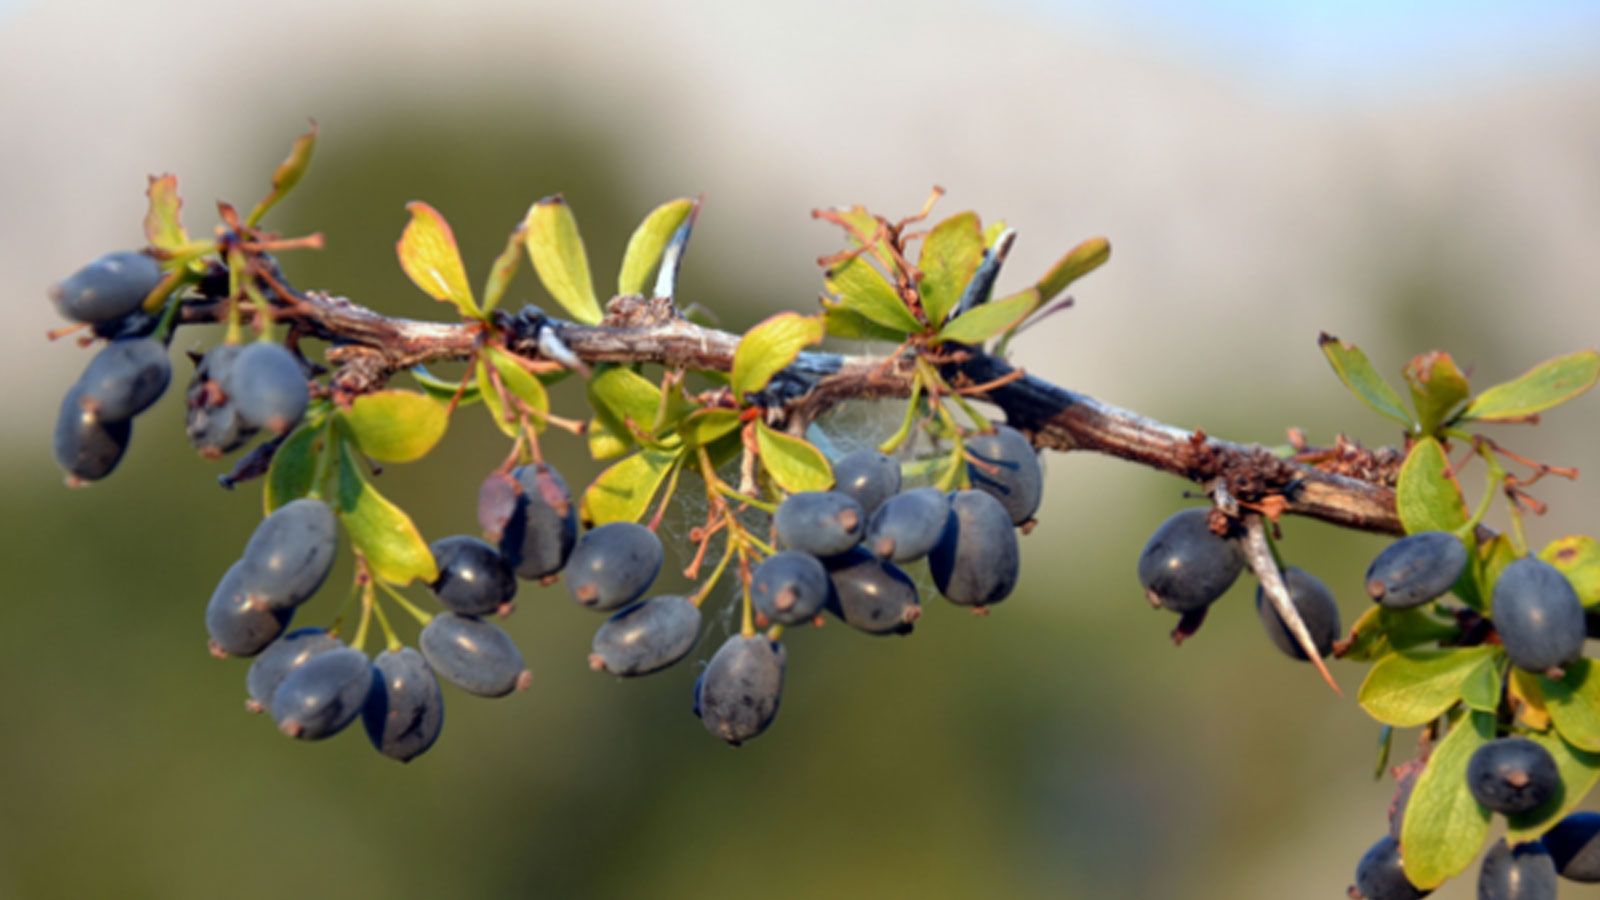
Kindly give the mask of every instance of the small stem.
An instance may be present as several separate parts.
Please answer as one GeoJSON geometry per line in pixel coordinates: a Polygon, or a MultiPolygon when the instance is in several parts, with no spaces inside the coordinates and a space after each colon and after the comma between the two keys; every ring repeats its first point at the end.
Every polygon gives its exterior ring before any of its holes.
{"type": "Polygon", "coordinates": [[[362,591],[361,600],[361,611],[356,633],[351,642],[350,646],[359,651],[365,652],[364,647],[373,609],[376,603],[370,580],[362,591]]]}
{"type": "Polygon", "coordinates": [[[776,512],[776,505],[740,492],[719,478],[711,485],[716,492],[728,498],[771,514],[776,512]]]}
{"type": "Polygon", "coordinates": [[[735,543],[730,536],[725,542],[725,550],[719,562],[697,592],[691,601],[697,608],[701,605],[706,597],[714,587],[733,558],[735,543]]]}
{"type": "Polygon", "coordinates": [[[751,575],[747,550],[741,545],[738,549],[738,554],[740,569],[739,573],[742,586],[742,614],[741,635],[746,638],[753,637],[755,633],[753,606],[751,594],[751,575]]]}
{"type": "Polygon", "coordinates": [[[375,583],[422,626],[426,627],[431,621],[433,616],[423,611],[401,594],[395,587],[380,579],[374,579],[375,583]]]}
{"type": "Polygon", "coordinates": [[[323,499],[323,490],[331,470],[335,456],[341,449],[336,431],[332,426],[335,417],[330,416],[321,427],[323,432],[320,438],[322,446],[315,463],[311,485],[307,496],[316,499],[323,499]]]}
{"type": "Polygon", "coordinates": [[[400,650],[403,645],[399,640],[386,615],[380,603],[374,603],[373,608],[374,613],[386,639],[386,649],[392,652],[400,650]]]}

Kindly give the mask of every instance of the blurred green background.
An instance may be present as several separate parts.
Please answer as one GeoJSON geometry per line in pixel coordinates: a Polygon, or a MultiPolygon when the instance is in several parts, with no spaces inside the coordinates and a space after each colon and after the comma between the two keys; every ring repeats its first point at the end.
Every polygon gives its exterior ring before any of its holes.
{"type": "MultiPolygon", "coordinates": [[[[9,602],[0,607],[0,676],[13,698],[0,757],[0,897],[718,897],[760,892],[783,897],[1277,898],[1341,896],[1356,859],[1384,828],[1390,783],[1372,781],[1377,729],[1350,700],[1362,669],[1336,665],[1345,699],[1266,645],[1243,584],[1180,651],[1138,593],[1133,560],[1152,528],[1183,503],[1184,483],[1096,456],[1052,456],[1041,526],[1024,541],[1023,587],[988,619],[933,601],[910,639],[874,639],[837,625],[792,633],[783,713],[767,736],[734,751],[711,739],[688,711],[694,671],[728,630],[715,620],[692,661],[649,679],[621,683],[583,666],[596,618],[553,589],[524,588],[509,627],[537,677],[532,691],[490,702],[449,690],[442,742],[409,767],[379,758],[358,731],[318,745],[293,744],[242,710],[245,663],[208,658],[201,610],[260,515],[257,484],[225,493],[183,440],[175,396],[139,420],[133,449],[112,479],[67,492],[48,454],[49,421],[86,354],[39,338],[54,323],[43,289],[95,253],[138,243],[144,174],[178,171],[192,232],[210,228],[213,198],[251,203],[308,115],[324,126],[311,174],[271,221],[287,233],[322,231],[329,249],[284,260],[296,284],[344,293],[394,315],[444,317],[393,262],[405,201],[424,198],[449,217],[476,282],[530,201],[561,190],[575,207],[603,290],[635,220],[663,198],[706,192],[680,291],[739,329],[782,307],[807,307],[821,286],[813,260],[839,243],[807,210],[851,201],[909,214],[935,181],[952,190],[940,208],[1006,218],[1022,234],[1007,277],[1023,284],[1077,239],[1104,232],[1117,248],[1111,265],[1075,289],[1079,306],[1018,340],[1016,358],[1030,370],[1160,418],[1236,439],[1277,443],[1291,424],[1324,443],[1340,431],[1377,444],[1397,437],[1339,388],[1314,347],[1319,328],[1358,342],[1391,374],[1414,352],[1444,347],[1488,384],[1600,335],[1600,116],[1593,19],[1565,4],[1535,4],[1514,22],[1434,4],[1346,4],[1286,20],[1264,3],[1218,4],[1209,15],[1153,1],[1115,12],[1047,3],[789,7],[403,3],[227,8],[191,3],[0,3],[2,276],[13,289],[16,325],[0,337],[10,391],[0,453],[9,602]]],[[[389,469],[379,484],[432,538],[473,529],[474,486],[506,449],[478,411],[468,409],[430,460],[389,469]]],[[[1364,607],[1359,580],[1380,539],[1290,521],[1285,554],[1329,582],[1351,619],[1364,607]]],[[[1595,397],[1510,436],[1518,448],[1563,465],[1600,466],[1595,397]]],[[[1532,529],[1537,540],[1595,527],[1593,480],[1543,490],[1555,509],[1532,529]]],[[[594,473],[575,442],[551,444],[571,483],[594,473]]],[[[846,444],[883,425],[866,411],[838,420],[846,444]]],[[[301,614],[307,624],[332,616],[333,588],[301,614]]],[[[546,302],[525,270],[512,298],[546,302]]],[[[216,335],[183,333],[177,348],[204,347],[216,335]]],[[[1470,897],[1470,876],[1436,896],[1470,897]]]]}

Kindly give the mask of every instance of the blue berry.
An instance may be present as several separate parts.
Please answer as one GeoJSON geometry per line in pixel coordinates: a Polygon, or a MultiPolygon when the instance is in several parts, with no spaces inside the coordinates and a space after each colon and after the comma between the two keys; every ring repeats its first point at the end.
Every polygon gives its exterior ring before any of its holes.
{"type": "Polygon", "coordinates": [[[863,549],[857,548],[826,561],[832,589],[829,594],[826,609],[853,627],[871,634],[910,634],[921,612],[916,586],[908,576],[896,566],[878,559],[863,549]]]}
{"type": "MultiPolygon", "coordinates": [[[[1336,602],[1331,592],[1318,578],[1303,570],[1292,566],[1285,569],[1282,574],[1292,601],[1309,633],[1320,656],[1327,658],[1340,635],[1340,617],[1336,602]]],[[[1259,586],[1256,593],[1257,612],[1269,639],[1283,653],[1293,659],[1305,661],[1305,653],[1259,586]]]]}
{"type": "Polygon", "coordinates": [[[300,605],[317,592],[331,570],[337,548],[338,528],[336,518],[328,504],[319,499],[304,497],[281,506],[258,525],[246,546],[241,562],[244,568],[245,585],[273,608],[290,608],[300,605]]]}
{"type": "Polygon", "coordinates": [[[1355,877],[1355,887],[1366,900],[1419,900],[1432,892],[1417,888],[1408,881],[1405,875],[1398,841],[1393,836],[1385,834],[1363,856],[1357,866],[1355,877]]]}
{"type": "Polygon", "coordinates": [[[1020,556],[1017,536],[1011,518],[1001,503],[988,493],[971,490],[956,492],[950,499],[950,520],[939,541],[929,555],[929,567],[937,589],[952,602],[962,606],[983,607],[1000,602],[1012,593],[1019,578],[1020,556]]]}
{"type": "Polygon", "coordinates": [[[92,359],[78,382],[81,391],[80,402],[104,422],[119,421],[129,419],[148,408],[162,396],[170,381],[171,368],[166,347],[161,341],[149,338],[127,338],[110,342],[92,359]]]}
{"type": "Polygon", "coordinates": [[[820,557],[829,557],[845,553],[861,541],[865,524],[865,515],[860,504],[847,495],[833,492],[801,492],[789,496],[778,506],[773,522],[778,541],[784,548],[796,550],[820,557]]]}
{"type": "Polygon", "coordinates": [[[1481,900],[1556,900],[1559,886],[1556,868],[1544,845],[1537,841],[1510,846],[1502,839],[1495,843],[1485,855],[1480,868],[1477,897],[1481,900]]]}
{"type": "Polygon", "coordinates": [[[206,622],[213,654],[249,657],[259,653],[280,636],[294,614],[292,607],[272,608],[262,595],[254,593],[247,585],[245,564],[241,561],[231,566],[216,588],[206,610],[206,622]]]}
{"type": "Polygon", "coordinates": [[[560,473],[553,467],[543,463],[517,467],[511,473],[520,488],[513,511],[504,524],[499,544],[502,554],[520,577],[530,580],[549,578],[562,570],[573,550],[577,537],[577,513],[570,492],[560,473]]]}
{"type": "Polygon", "coordinates": [[[1413,534],[1392,543],[1375,558],[1366,573],[1366,588],[1371,598],[1389,608],[1398,609],[1410,608],[1432,601],[1451,589],[1464,570],[1468,559],[1466,547],[1459,539],[1447,532],[1432,531],[1413,534]]]}
{"type": "Polygon", "coordinates": [[[661,540],[649,529],[634,522],[613,522],[590,530],[579,539],[568,560],[565,572],[566,587],[575,601],[588,608],[602,611],[613,610],[633,602],[645,594],[660,571],[664,558],[661,540]]]}
{"type": "Polygon", "coordinates": [[[373,686],[372,666],[366,655],[346,645],[315,655],[287,673],[273,695],[271,710],[280,730],[291,737],[306,740],[318,740],[332,736],[347,727],[360,713],[373,686]]]}
{"type": "Polygon", "coordinates": [[[242,348],[228,370],[222,386],[244,423],[251,428],[266,428],[276,434],[285,434],[297,424],[305,412],[309,399],[306,374],[293,354],[281,344],[256,342],[242,348]]]}
{"type": "Polygon", "coordinates": [[[1583,607],[1569,581],[1552,565],[1534,557],[1525,557],[1509,563],[1500,574],[1492,591],[1492,620],[1511,662],[1524,670],[1542,672],[1561,667],[1580,657],[1586,635],[1583,607]]]}
{"type": "Polygon", "coordinates": [[[260,712],[270,705],[277,688],[288,673],[315,655],[343,646],[337,639],[321,628],[303,628],[289,633],[272,643],[254,659],[248,671],[246,684],[249,697],[245,705],[252,712],[260,712]]]}
{"type": "Polygon", "coordinates": [[[1018,431],[1006,425],[998,424],[993,432],[974,435],[965,440],[965,449],[976,461],[968,461],[968,472],[973,488],[988,493],[1000,501],[1014,524],[1020,525],[1032,519],[1042,501],[1043,477],[1036,450],[1028,439],[1018,431]]]}
{"type": "Polygon", "coordinates": [[[817,558],[801,552],[785,550],[770,556],[756,567],[752,573],[751,596],[755,611],[769,621],[789,625],[810,621],[820,612],[830,593],[831,585],[827,570],[817,558]]]}
{"type": "Polygon", "coordinates": [[[626,677],[646,675],[671,666],[688,654],[697,642],[701,624],[701,612],[688,598],[675,595],[662,595],[634,603],[613,614],[597,631],[593,639],[589,664],[592,669],[626,677]]]}
{"type": "Polygon", "coordinates": [[[1554,760],[1544,747],[1526,738],[1506,737],[1484,744],[1473,753],[1467,768],[1468,786],[1475,799],[1486,808],[1507,815],[1529,812],[1538,808],[1557,793],[1561,786],[1561,779],[1554,760]]]}
{"type": "Polygon", "coordinates": [[[866,515],[871,516],[881,504],[898,493],[901,485],[901,470],[896,460],[873,449],[861,449],[846,454],[832,463],[835,480],[834,491],[850,496],[859,504],[866,515]]]}
{"type": "Polygon", "coordinates": [[[1212,533],[1209,525],[1210,509],[1197,507],[1183,510],[1171,516],[1158,527],[1141,552],[1138,562],[1138,575],[1147,597],[1152,603],[1175,612],[1186,613],[1205,608],[1222,596],[1233,584],[1244,567],[1244,555],[1235,542],[1212,533]]]}
{"type": "Polygon", "coordinates": [[[1585,883],[1600,883],[1600,812],[1575,812],[1565,817],[1540,839],[1549,852],[1559,875],[1570,880],[1585,883]]]}
{"type": "Polygon", "coordinates": [[[131,439],[131,421],[106,422],[82,404],[81,388],[74,386],[63,399],[53,434],[53,450],[57,462],[75,484],[102,479],[113,471],[123,456],[131,439]]]}
{"type": "Polygon", "coordinates": [[[918,488],[889,498],[871,516],[864,539],[865,546],[878,556],[896,563],[908,563],[927,556],[939,542],[951,520],[950,497],[935,488],[918,488]]]}
{"type": "Polygon", "coordinates": [[[763,733],[772,723],[778,711],[786,663],[786,652],[780,644],[760,635],[747,637],[733,634],[718,650],[695,684],[694,712],[710,733],[732,745],[737,746],[763,733]]]}
{"type": "Polygon", "coordinates": [[[527,671],[520,652],[507,634],[494,624],[477,618],[455,614],[442,614],[434,617],[420,634],[420,648],[427,661],[438,676],[472,694],[488,697],[501,697],[531,684],[531,674],[527,671]]]}
{"type": "Polygon", "coordinates": [[[406,763],[429,749],[441,734],[444,718],[443,699],[438,681],[421,654],[413,648],[405,647],[398,650],[386,650],[373,661],[373,683],[362,710],[363,723],[371,743],[383,755],[406,763]]]}
{"type": "Polygon", "coordinates": [[[94,260],[53,287],[50,296],[60,314],[70,320],[86,323],[102,323],[118,320],[137,312],[146,296],[158,285],[162,278],[161,266],[153,257],[137,251],[120,251],[106,254],[94,260]]]}
{"type": "Polygon", "coordinates": [[[430,546],[438,567],[439,576],[431,586],[440,603],[450,611],[466,615],[485,615],[508,610],[518,587],[514,572],[495,547],[471,535],[457,535],[438,539],[430,546]]]}

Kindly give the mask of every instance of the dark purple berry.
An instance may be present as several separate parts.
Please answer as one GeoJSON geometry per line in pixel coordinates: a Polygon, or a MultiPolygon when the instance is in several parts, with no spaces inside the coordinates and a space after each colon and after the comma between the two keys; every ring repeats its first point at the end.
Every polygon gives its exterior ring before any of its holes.
{"type": "Polygon", "coordinates": [[[1244,555],[1235,542],[1214,533],[1209,527],[1210,509],[1197,507],[1183,510],[1171,516],[1158,527],[1141,552],[1138,562],[1138,575],[1147,597],[1151,602],[1171,611],[1185,613],[1205,608],[1222,596],[1233,584],[1244,567],[1244,555]]]}
{"type": "Polygon", "coordinates": [[[751,585],[751,598],[755,611],[769,621],[787,625],[793,625],[809,621],[818,615],[828,598],[831,588],[828,571],[816,557],[797,551],[785,550],[768,557],[753,570],[751,585]]]}
{"type": "Polygon", "coordinates": [[[436,615],[421,632],[419,644],[422,652],[435,674],[470,693],[486,697],[501,697],[531,684],[531,675],[526,668],[519,650],[508,635],[494,624],[475,617],[452,614],[436,615]]]}
{"type": "Polygon", "coordinates": [[[969,489],[951,495],[949,520],[938,542],[928,556],[930,572],[940,593],[952,602],[962,606],[983,607],[1003,601],[1013,592],[1019,578],[1020,556],[1018,538],[1010,517],[1001,503],[988,493],[969,489]]]}
{"type": "Polygon", "coordinates": [[[382,652],[373,662],[372,685],[362,710],[363,723],[371,743],[382,755],[407,763],[430,748],[441,734],[444,718],[443,699],[438,681],[422,655],[412,647],[382,652]]]}
{"type": "Polygon", "coordinates": [[[720,647],[696,682],[694,711],[710,733],[732,745],[737,746],[761,734],[770,726],[778,711],[786,662],[786,652],[780,644],[760,635],[746,637],[734,634],[720,647]]]}
{"type": "Polygon", "coordinates": [[[549,464],[537,463],[516,468],[511,473],[520,488],[513,511],[504,524],[499,545],[503,556],[521,578],[532,580],[553,576],[565,566],[577,540],[577,519],[576,508],[566,484],[559,472],[549,464]]]}
{"type": "Polygon", "coordinates": [[[889,498],[871,516],[864,540],[865,547],[880,557],[896,563],[908,563],[927,556],[940,541],[951,518],[950,497],[945,493],[933,488],[918,488],[889,498]]]}
{"type": "Polygon", "coordinates": [[[1432,601],[1451,589],[1464,570],[1468,559],[1467,547],[1449,532],[1432,531],[1413,534],[1392,543],[1378,555],[1366,572],[1367,593],[1377,602],[1392,609],[1410,608],[1432,601]]]}
{"type": "Polygon", "coordinates": [[[1564,666],[1580,657],[1586,633],[1583,607],[1570,583],[1560,571],[1548,563],[1534,557],[1525,557],[1508,564],[1500,574],[1492,591],[1492,620],[1511,662],[1524,670],[1542,672],[1564,666]]]}
{"type": "MultiPolygon", "coordinates": [[[[1309,633],[1320,656],[1326,658],[1332,651],[1333,645],[1340,635],[1340,617],[1336,602],[1331,592],[1318,578],[1292,565],[1282,573],[1292,601],[1309,633]]],[[[1259,586],[1256,593],[1257,612],[1269,639],[1283,653],[1293,659],[1304,661],[1306,657],[1304,651],[1259,586]]]]}
{"type": "Polygon", "coordinates": [[[160,264],[152,257],[137,251],[121,251],[106,254],[94,260],[53,287],[50,296],[60,314],[70,320],[86,323],[103,323],[121,319],[138,311],[144,299],[162,280],[160,264]]]}
{"type": "Polygon", "coordinates": [[[293,607],[273,608],[264,597],[250,590],[245,579],[246,569],[242,561],[231,566],[216,588],[206,610],[206,622],[213,654],[249,657],[258,654],[281,635],[293,615],[293,607]]]}
{"type": "Polygon", "coordinates": [[[508,610],[518,586],[514,573],[495,547],[471,535],[457,535],[439,539],[431,545],[440,576],[430,587],[444,607],[456,613],[481,616],[508,610]]]}
{"type": "Polygon", "coordinates": [[[1558,792],[1562,783],[1554,759],[1544,747],[1526,738],[1506,737],[1484,744],[1473,753],[1467,768],[1468,786],[1475,799],[1486,808],[1507,815],[1529,812],[1540,807],[1558,792]]]}
{"type": "Polygon", "coordinates": [[[659,573],[664,557],[661,541],[650,529],[632,522],[613,522],[591,529],[578,540],[567,563],[565,577],[567,589],[576,602],[588,608],[602,611],[613,610],[633,602],[643,596],[659,573]]]}
{"type": "Polygon", "coordinates": [[[1385,834],[1363,856],[1358,864],[1355,876],[1355,888],[1365,900],[1418,900],[1429,895],[1431,891],[1421,890],[1410,883],[1404,873],[1399,843],[1393,836],[1385,834]]]}
{"type": "Polygon", "coordinates": [[[1576,812],[1568,815],[1542,837],[1542,842],[1548,850],[1559,875],[1573,881],[1585,883],[1600,883],[1600,812],[1576,812]]]}
{"type": "Polygon", "coordinates": [[[63,399],[53,435],[53,449],[56,460],[73,482],[87,482],[99,480],[114,470],[125,452],[131,439],[131,421],[105,422],[95,413],[84,407],[81,401],[81,389],[75,385],[63,399]]]}
{"type": "Polygon", "coordinates": [[[968,472],[973,488],[994,496],[1006,510],[1013,524],[1020,525],[1033,518],[1042,500],[1043,477],[1036,450],[1028,439],[1017,430],[998,423],[992,433],[973,435],[965,440],[965,450],[974,459],[968,462],[968,472]]]}
{"type": "Polygon", "coordinates": [[[832,587],[826,605],[827,610],[858,630],[873,634],[910,634],[921,611],[916,586],[903,571],[891,563],[883,561],[861,548],[825,561],[832,587]]]}
{"type": "Polygon", "coordinates": [[[318,740],[332,736],[345,728],[359,715],[373,686],[372,666],[366,655],[346,645],[315,655],[287,673],[272,696],[271,712],[281,731],[291,737],[306,740],[318,740]]]}
{"type": "Polygon", "coordinates": [[[832,463],[835,480],[834,491],[850,496],[860,505],[866,515],[871,516],[882,503],[899,492],[901,484],[901,469],[895,459],[873,449],[861,449],[846,454],[832,463]]]}
{"type": "Polygon", "coordinates": [[[105,422],[127,420],[145,410],[159,399],[169,385],[171,368],[166,347],[161,341],[149,338],[130,338],[110,342],[93,358],[78,382],[81,404],[105,422]]]}
{"type": "Polygon", "coordinates": [[[290,608],[300,605],[317,592],[331,570],[337,548],[338,530],[337,520],[328,504],[318,498],[304,497],[281,506],[259,524],[247,544],[241,560],[246,586],[273,608],[290,608]]]}
{"type": "Polygon", "coordinates": [[[688,654],[697,642],[701,624],[701,612],[688,598],[675,595],[663,595],[636,602],[618,611],[599,627],[593,639],[589,664],[592,669],[620,676],[639,676],[649,674],[671,666],[688,654]]]}
{"type": "Polygon", "coordinates": [[[285,434],[297,424],[305,412],[309,399],[306,374],[292,352],[281,344],[256,342],[241,348],[221,384],[244,423],[251,428],[265,428],[276,434],[285,434]]]}
{"type": "Polygon", "coordinates": [[[845,553],[860,543],[866,522],[865,514],[860,504],[847,495],[833,492],[803,492],[790,495],[778,507],[773,521],[778,541],[782,547],[821,557],[829,557],[845,553]]]}
{"type": "Polygon", "coordinates": [[[337,639],[321,628],[304,628],[292,632],[273,642],[253,660],[248,672],[246,684],[249,697],[245,706],[252,712],[260,712],[270,705],[277,688],[288,673],[315,655],[343,646],[337,639]]]}
{"type": "Polygon", "coordinates": [[[1502,839],[1495,843],[1485,855],[1480,868],[1477,896],[1481,900],[1556,900],[1559,886],[1556,868],[1544,845],[1537,841],[1510,846],[1502,839]]]}

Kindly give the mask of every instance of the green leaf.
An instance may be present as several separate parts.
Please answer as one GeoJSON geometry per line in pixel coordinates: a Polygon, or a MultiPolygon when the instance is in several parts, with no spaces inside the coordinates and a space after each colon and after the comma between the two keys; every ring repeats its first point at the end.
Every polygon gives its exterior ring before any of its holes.
{"type": "Polygon", "coordinates": [[[1575,590],[1584,606],[1589,607],[1600,605],[1600,542],[1586,535],[1573,535],[1556,539],[1539,552],[1540,559],[1554,566],[1564,574],[1575,590]]]}
{"type": "Polygon", "coordinates": [[[1420,430],[1428,435],[1434,433],[1469,396],[1470,390],[1466,377],[1449,354],[1442,351],[1432,351],[1413,358],[1402,372],[1410,390],[1420,430]]]}
{"type": "Polygon", "coordinates": [[[658,415],[662,401],[661,391],[655,384],[631,368],[620,365],[604,365],[596,368],[587,385],[590,404],[597,418],[603,421],[607,432],[631,445],[637,442],[639,432],[650,433],[658,415]]]}
{"type": "Polygon", "coordinates": [[[763,390],[775,374],[792,363],[804,348],[820,343],[824,335],[825,322],[818,316],[803,316],[793,312],[783,312],[770,317],[752,327],[739,342],[733,359],[730,385],[736,397],[742,400],[745,394],[763,390]]]}
{"type": "Polygon", "coordinates": [[[1455,637],[1460,629],[1453,623],[1442,622],[1429,614],[1424,608],[1392,609],[1374,604],[1367,609],[1351,627],[1351,644],[1340,654],[1340,658],[1355,661],[1373,661],[1395,650],[1402,650],[1422,644],[1455,637]]]}
{"type": "Polygon", "coordinates": [[[1520,556],[1507,535],[1498,534],[1489,540],[1479,545],[1477,552],[1471,559],[1468,567],[1474,583],[1472,590],[1468,592],[1472,597],[1463,596],[1463,599],[1480,611],[1488,610],[1493,587],[1503,569],[1520,556]]]}
{"type": "Polygon", "coordinates": [[[1396,652],[1377,661],[1364,680],[1357,694],[1358,702],[1375,720],[1402,728],[1424,724],[1442,714],[1461,699],[1463,683],[1481,661],[1493,654],[1493,647],[1475,647],[1431,650],[1415,649],[1396,652]]]}
{"type": "Polygon", "coordinates": [[[322,441],[327,433],[325,427],[303,425],[285,439],[274,454],[265,481],[263,493],[264,511],[268,514],[288,503],[309,494],[313,486],[317,457],[322,451],[322,441]]]}
{"type": "Polygon", "coordinates": [[[972,308],[944,325],[937,335],[936,343],[950,342],[977,345],[1019,324],[1039,306],[1041,300],[1038,288],[1030,288],[1019,293],[972,308]]]}
{"type": "Polygon", "coordinates": [[[1478,664],[1471,670],[1463,682],[1461,692],[1462,700],[1470,709],[1491,714],[1497,713],[1501,698],[1504,674],[1503,664],[1504,658],[1502,653],[1495,653],[1478,664]]]}
{"type": "Polygon", "coordinates": [[[374,576],[394,585],[405,585],[416,579],[430,583],[438,578],[437,565],[428,546],[407,514],[381,495],[361,474],[357,463],[349,449],[341,444],[338,492],[338,511],[345,528],[357,550],[363,555],[374,576]]]}
{"type": "Polygon", "coordinates": [[[1583,658],[1567,666],[1564,677],[1559,682],[1543,677],[1541,685],[1547,708],[1555,727],[1566,741],[1578,749],[1600,753],[1600,674],[1591,660],[1583,658]]]}
{"type": "Polygon", "coordinates": [[[150,176],[147,191],[148,209],[144,222],[144,230],[147,240],[152,247],[174,251],[188,243],[188,237],[181,223],[181,199],[178,193],[176,175],[166,174],[161,176],[150,176]]]}
{"type": "Polygon", "coordinates": [[[245,222],[252,227],[258,224],[267,211],[284,198],[299,182],[309,166],[314,149],[317,135],[317,125],[313,120],[308,131],[294,141],[287,157],[274,172],[271,189],[268,194],[252,211],[245,222]]]}
{"type": "Polygon", "coordinates": [[[959,300],[966,285],[974,275],[982,259],[984,248],[982,233],[977,214],[968,210],[939,222],[924,239],[917,265],[922,274],[919,291],[924,310],[930,323],[942,323],[959,300]]]}
{"type": "Polygon", "coordinates": [[[504,247],[493,263],[485,283],[482,305],[482,309],[486,313],[496,308],[503,298],[520,266],[522,255],[522,246],[525,241],[526,224],[520,223],[510,234],[504,247]]]}
{"type": "Polygon", "coordinates": [[[824,312],[827,334],[842,339],[883,341],[893,343],[900,343],[906,337],[903,332],[881,326],[852,310],[846,308],[838,303],[824,302],[824,312]]]}
{"type": "Polygon", "coordinates": [[[705,446],[738,429],[740,422],[740,414],[738,410],[719,408],[701,410],[690,415],[679,425],[678,431],[685,441],[692,445],[705,446]]]}
{"type": "Polygon", "coordinates": [[[680,198],[660,205],[650,212],[635,230],[629,239],[618,278],[618,294],[643,294],[648,279],[659,263],[663,252],[673,235],[689,214],[695,202],[688,198],[680,198]]]}
{"type": "Polygon", "coordinates": [[[1433,751],[1412,792],[1402,825],[1400,836],[1406,879],[1420,889],[1431,890],[1463,871],[1475,861],[1488,835],[1490,813],[1471,796],[1465,770],[1474,751],[1494,738],[1494,717],[1473,711],[1460,719],[1433,751]]]}
{"type": "Polygon", "coordinates": [[[385,390],[357,397],[349,409],[341,414],[345,424],[360,450],[369,457],[380,462],[397,463],[411,462],[426,456],[444,435],[448,424],[448,416],[443,405],[423,394],[400,390],[385,390]]]}
{"type": "Polygon", "coordinates": [[[863,246],[863,241],[857,238],[857,233],[871,240],[870,254],[887,269],[894,271],[895,261],[888,247],[886,230],[881,230],[883,224],[878,217],[859,204],[848,208],[834,208],[828,212],[836,216],[845,224],[851,227],[845,229],[852,246],[863,246]]]}
{"type": "Polygon", "coordinates": [[[989,247],[994,246],[1000,235],[1006,231],[1009,226],[1005,220],[996,220],[984,228],[983,237],[983,243],[985,247],[989,247]]]}
{"type": "Polygon", "coordinates": [[[1570,400],[1593,387],[1600,375],[1600,351],[1585,350],[1545,361],[1514,380],[1491,387],[1478,395],[1463,413],[1463,418],[1468,420],[1495,421],[1522,419],[1570,400]]]}
{"type": "Polygon", "coordinates": [[[1061,293],[1074,282],[1103,265],[1109,259],[1110,245],[1105,237],[1094,237],[1081,242],[1055,263],[1036,285],[1041,297],[1041,302],[1047,302],[1061,293]]]}
{"type": "Polygon", "coordinates": [[[486,355],[508,392],[522,402],[532,413],[536,425],[542,426],[544,417],[549,413],[549,399],[543,383],[505,351],[493,346],[486,348],[486,355]]]}
{"type": "Polygon", "coordinates": [[[607,468],[585,491],[581,506],[582,518],[587,522],[597,525],[620,521],[638,521],[648,509],[657,492],[681,454],[677,451],[659,451],[646,449],[631,455],[607,468]]]}
{"type": "Polygon", "coordinates": [[[552,297],[578,322],[592,325],[601,322],[603,315],[594,291],[585,249],[574,215],[560,194],[537,201],[529,210],[525,220],[527,249],[539,278],[552,297]]]}
{"type": "Polygon", "coordinates": [[[839,305],[900,336],[923,331],[924,327],[905,304],[893,285],[867,261],[863,253],[848,260],[828,272],[825,277],[826,289],[837,297],[839,305]]]}
{"type": "Polygon", "coordinates": [[[516,420],[506,421],[506,411],[494,386],[489,373],[491,364],[486,358],[480,358],[475,367],[475,379],[478,392],[495,426],[508,437],[517,438],[520,426],[516,420]]]}
{"type": "Polygon", "coordinates": [[[1572,746],[1555,732],[1531,732],[1524,736],[1544,747],[1555,761],[1561,780],[1561,790],[1541,807],[1527,813],[1508,817],[1507,841],[1513,843],[1530,841],[1538,838],[1558,821],[1581,804],[1600,779],[1600,754],[1591,753],[1572,746]]]}
{"type": "Polygon", "coordinates": [[[425,202],[413,201],[405,206],[412,217],[403,231],[396,248],[402,269],[417,287],[434,299],[454,305],[463,317],[478,319],[483,317],[472,295],[455,237],[448,223],[440,213],[425,202]]]}
{"type": "Polygon", "coordinates": [[[775,431],[757,419],[756,435],[761,463],[776,484],[787,492],[819,491],[829,489],[835,483],[831,467],[822,452],[805,440],[775,431]]]}
{"type": "Polygon", "coordinates": [[[1319,338],[1319,345],[1336,373],[1349,390],[1376,412],[1408,426],[1412,425],[1412,419],[1399,395],[1383,378],[1360,349],[1331,335],[1324,333],[1319,338]]]}
{"type": "Polygon", "coordinates": [[[1413,444],[1400,470],[1396,488],[1396,502],[1398,514],[1407,533],[1412,534],[1424,531],[1455,531],[1469,520],[1466,505],[1458,487],[1448,474],[1449,462],[1442,445],[1430,435],[1413,444]]]}
{"type": "Polygon", "coordinates": [[[408,372],[419,387],[432,398],[447,404],[454,400],[457,406],[466,406],[480,401],[481,396],[474,377],[469,377],[467,385],[463,388],[458,382],[436,377],[423,366],[419,365],[411,368],[408,372]],[[459,389],[459,399],[456,398],[459,389]]]}

